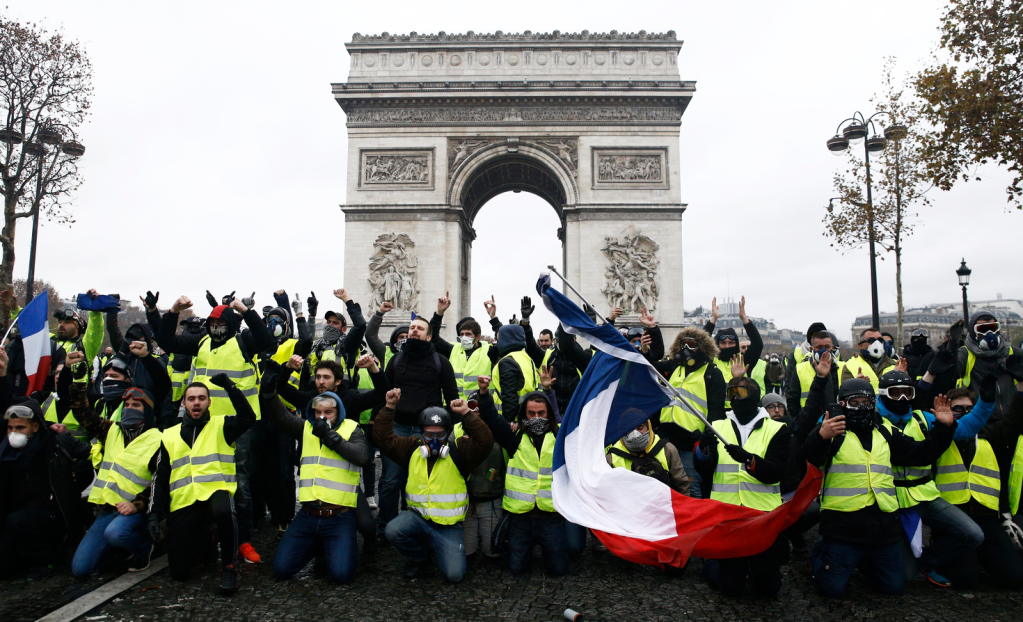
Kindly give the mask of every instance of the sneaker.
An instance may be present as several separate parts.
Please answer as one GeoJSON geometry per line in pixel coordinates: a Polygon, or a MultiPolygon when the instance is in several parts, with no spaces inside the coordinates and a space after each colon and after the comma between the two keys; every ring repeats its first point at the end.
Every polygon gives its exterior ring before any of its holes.
{"type": "Polygon", "coordinates": [[[368,506],[371,510],[376,510],[378,509],[378,505],[374,497],[367,498],[368,506]]]}
{"type": "Polygon", "coordinates": [[[951,587],[952,584],[950,580],[933,569],[927,570],[920,568],[921,573],[926,577],[928,581],[935,585],[942,587],[951,587]]]}
{"type": "Polygon", "coordinates": [[[223,568],[220,586],[220,593],[223,595],[230,595],[236,593],[238,589],[236,571],[234,565],[230,565],[223,568]]]}
{"type": "Polygon", "coordinates": [[[149,567],[152,553],[155,548],[151,543],[149,551],[144,555],[139,557],[133,557],[130,562],[127,570],[130,572],[139,572],[145,570],[149,567]]]}
{"type": "Polygon", "coordinates": [[[403,574],[405,578],[410,579],[414,578],[419,575],[422,570],[429,564],[429,559],[425,560],[418,560],[410,559],[406,564],[403,574]]]}
{"type": "MultiPolygon", "coordinates": [[[[261,557],[254,549],[250,543],[247,542],[240,545],[238,552],[242,560],[246,563],[253,564],[257,564],[261,563],[261,557]]],[[[233,573],[233,566],[232,571],[233,573]]]]}
{"type": "Polygon", "coordinates": [[[27,578],[27,582],[32,582],[39,581],[48,577],[54,573],[54,569],[52,564],[46,564],[48,565],[38,566],[31,568],[27,578]]]}

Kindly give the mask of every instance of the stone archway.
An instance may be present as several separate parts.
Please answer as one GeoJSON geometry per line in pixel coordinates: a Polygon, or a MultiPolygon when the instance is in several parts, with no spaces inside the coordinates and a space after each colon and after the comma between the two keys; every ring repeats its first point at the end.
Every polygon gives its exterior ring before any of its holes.
{"type": "MultiPolygon", "coordinates": [[[[545,200],[558,213],[566,274],[594,304],[626,304],[632,316],[643,305],[653,308],[669,340],[683,321],[681,269],[681,216],[687,206],[680,201],[678,136],[681,117],[695,90],[695,83],[679,80],[677,57],[681,44],[673,34],[589,34],[578,34],[408,35],[352,36],[349,81],[332,85],[334,96],[347,115],[349,137],[345,248],[345,287],[366,307],[386,298],[405,311],[432,312],[430,301],[440,292],[450,291],[458,317],[468,314],[474,217],[488,200],[506,191],[527,191],[545,200]]],[[[386,324],[407,320],[406,314],[391,314],[386,324]]],[[[538,272],[543,266],[521,266],[538,272]]]]}

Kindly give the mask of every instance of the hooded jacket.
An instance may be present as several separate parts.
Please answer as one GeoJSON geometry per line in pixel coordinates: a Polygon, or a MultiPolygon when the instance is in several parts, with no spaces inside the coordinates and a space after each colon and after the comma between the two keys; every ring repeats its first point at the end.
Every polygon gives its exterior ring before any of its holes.
{"type": "MultiPolygon", "coordinates": [[[[681,366],[686,376],[707,364],[707,369],[703,372],[707,392],[708,420],[712,422],[725,417],[725,395],[726,381],[722,373],[712,361],[719,356],[719,349],[709,334],[699,327],[687,326],[680,331],[669,349],[667,360],[655,363],[655,368],[669,380],[681,366]],[[686,365],[682,357],[682,340],[693,337],[697,342],[698,348],[691,365],[686,365]]],[[[673,422],[660,423],[657,433],[666,438],[680,451],[691,451],[699,439],[699,434],[686,431],[673,422]]]]}
{"type": "Polygon", "coordinates": [[[513,413],[518,412],[520,403],[519,393],[525,385],[525,379],[519,363],[507,355],[520,351],[525,351],[526,343],[524,328],[516,324],[510,324],[499,327],[497,349],[501,358],[494,373],[500,377],[500,397],[503,412],[513,413]]]}
{"type": "Polygon", "coordinates": [[[903,348],[903,357],[907,359],[907,372],[912,378],[917,379],[923,376],[927,370],[922,364],[926,357],[933,352],[933,348],[925,342],[921,346],[917,346],[912,341],[903,348]]]}
{"type": "Polygon", "coordinates": [[[996,318],[991,311],[979,310],[971,316],[965,344],[958,350],[957,368],[959,378],[965,376],[970,352],[974,355],[975,361],[969,380],[969,387],[975,391],[979,390],[980,383],[988,374],[997,376],[998,395],[994,411],[990,419],[991,423],[1000,420],[1012,402],[1015,394],[1015,384],[1011,375],[1006,371],[1007,366],[1019,369],[1023,362],[1023,352],[1015,352],[1010,356],[1011,345],[1004,334],[1000,334],[1000,343],[996,350],[981,349],[975,331],[975,327],[979,319],[986,316],[996,318]]]}
{"type": "Polygon", "coordinates": [[[388,363],[385,372],[388,386],[403,390],[395,417],[395,423],[413,426],[418,425],[418,415],[424,409],[431,406],[443,406],[459,398],[458,388],[450,361],[436,352],[431,341],[408,339],[401,352],[393,356],[388,363]]]}

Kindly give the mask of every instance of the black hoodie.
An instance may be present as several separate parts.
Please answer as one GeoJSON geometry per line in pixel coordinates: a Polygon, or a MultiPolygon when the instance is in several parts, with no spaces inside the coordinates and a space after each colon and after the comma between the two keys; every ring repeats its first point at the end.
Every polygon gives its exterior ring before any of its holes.
{"type": "Polygon", "coordinates": [[[459,398],[458,388],[450,361],[436,352],[431,342],[414,339],[407,339],[401,352],[393,356],[387,365],[385,372],[388,386],[401,389],[402,394],[396,410],[395,423],[404,425],[417,426],[419,413],[429,406],[443,406],[459,398]]]}

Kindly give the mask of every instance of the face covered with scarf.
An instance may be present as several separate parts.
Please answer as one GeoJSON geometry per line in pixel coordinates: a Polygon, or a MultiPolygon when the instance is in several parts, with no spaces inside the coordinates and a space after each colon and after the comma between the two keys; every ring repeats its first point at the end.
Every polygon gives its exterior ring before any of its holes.
{"type": "Polygon", "coordinates": [[[122,397],[123,401],[123,407],[119,424],[126,440],[126,444],[135,438],[145,430],[154,426],[155,422],[154,403],[152,395],[147,391],[136,387],[132,387],[125,391],[122,397]]]}
{"type": "Polygon", "coordinates": [[[541,396],[528,396],[523,407],[524,411],[522,415],[522,425],[528,433],[534,436],[541,436],[547,433],[551,428],[550,414],[547,401],[541,396]]]}

